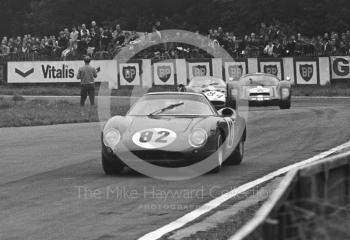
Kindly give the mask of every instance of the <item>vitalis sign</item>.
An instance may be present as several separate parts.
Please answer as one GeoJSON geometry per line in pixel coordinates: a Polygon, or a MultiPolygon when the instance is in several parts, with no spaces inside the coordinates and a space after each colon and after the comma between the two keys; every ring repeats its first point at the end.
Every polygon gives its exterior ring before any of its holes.
{"type": "MultiPolygon", "coordinates": [[[[83,66],[83,61],[68,61],[64,62],[60,61],[48,61],[44,62],[8,62],[8,83],[40,83],[63,82],[80,82],[76,78],[78,71],[79,67],[83,66]]],[[[91,64],[93,66],[97,69],[98,75],[97,82],[107,81],[117,81],[117,66],[115,61],[92,61],[91,64]]]]}

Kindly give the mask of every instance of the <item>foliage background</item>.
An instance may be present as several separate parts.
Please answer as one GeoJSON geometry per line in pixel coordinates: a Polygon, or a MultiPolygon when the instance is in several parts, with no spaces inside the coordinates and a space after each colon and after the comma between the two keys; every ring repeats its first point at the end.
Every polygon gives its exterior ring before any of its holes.
{"type": "Polygon", "coordinates": [[[96,20],[100,25],[120,23],[125,30],[151,31],[151,27],[157,19],[161,20],[162,28],[184,28],[190,30],[199,30],[205,33],[211,27],[221,26],[226,30],[233,31],[237,34],[247,33],[258,29],[260,22],[270,23],[273,19],[277,19],[283,23],[287,23],[293,32],[297,31],[309,35],[321,34],[326,31],[342,31],[350,29],[350,7],[349,0],[0,0],[0,35],[12,35],[29,33],[41,35],[46,34],[56,34],[58,30],[76,24],[85,23],[89,25],[92,20],[96,20]]]}

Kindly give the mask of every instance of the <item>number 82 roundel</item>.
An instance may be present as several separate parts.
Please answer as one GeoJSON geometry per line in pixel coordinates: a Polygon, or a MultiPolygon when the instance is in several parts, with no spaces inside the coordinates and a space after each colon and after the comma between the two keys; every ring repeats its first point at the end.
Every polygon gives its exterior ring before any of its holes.
{"type": "Polygon", "coordinates": [[[147,149],[155,149],[164,147],[170,144],[175,141],[177,136],[175,132],[171,130],[162,128],[150,128],[152,129],[147,129],[139,131],[134,134],[132,138],[133,142],[140,147],[147,149]]]}

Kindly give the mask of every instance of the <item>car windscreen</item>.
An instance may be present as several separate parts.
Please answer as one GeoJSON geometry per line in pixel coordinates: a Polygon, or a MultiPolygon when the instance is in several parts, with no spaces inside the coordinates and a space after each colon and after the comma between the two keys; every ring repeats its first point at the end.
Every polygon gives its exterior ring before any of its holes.
{"type": "Polygon", "coordinates": [[[194,78],[196,79],[192,79],[189,85],[189,87],[202,87],[213,86],[217,86],[224,87],[225,86],[225,82],[224,81],[220,79],[210,78],[207,79],[203,78],[194,78]]]}
{"type": "Polygon", "coordinates": [[[215,113],[211,106],[210,106],[208,102],[203,96],[193,95],[187,95],[152,95],[146,96],[142,98],[137,102],[134,105],[130,110],[127,115],[137,116],[160,115],[184,115],[184,116],[188,115],[203,116],[214,115],[215,113]]]}
{"type": "Polygon", "coordinates": [[[279,80],[276,78],[272,76],[260,75],[262,76],[247,76],[243,77],[240,79],[240,83],[245,86],[256,86],[260,85],[267,86],[273,86],[278,85],[279,80]]]}

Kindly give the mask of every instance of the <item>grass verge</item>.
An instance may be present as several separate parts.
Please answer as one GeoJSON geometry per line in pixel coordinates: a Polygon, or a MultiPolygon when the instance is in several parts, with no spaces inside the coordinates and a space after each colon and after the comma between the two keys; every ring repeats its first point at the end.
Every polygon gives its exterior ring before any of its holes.
{"type": "MultiPolygon", "coordinates": [[[[67,123],[97,122],[107,120],[105,119],[99,119],[96,105],[92,107],[88,105],[84,107],[80,107],[79,103],[75,103],[65,100],[42,100],[36,99],[28,101],[19,97],[15,97],[11,99],[0,98],[0,127],[11,127],[28,126],[47,125],[67,123]]],[[[119,102],[118,105],[111,106],[111,115],[125,114],[129,108],[129,102],[125,101],[126,102],[119,102]]]]}
{"type": "Polygon", "coordinates": [[[292,94],[295,96],[322,96],[326,97],[345,96],[350,96],[350,83],[340,83],[336,84],[323,86],[303,85],[301,85],[293,86],[292,90],[292,94]]]}
{"type": "MultiPolygon", "coordinates": [[[[64,83],[62,84],[12,84],[4,85],[0,86],[0,95],[21,95],[44,96],[80,96],[80,85],[76,83],[64,83]]],[[[330,97],[339,96],[350,96],[350,83],[344,82],[340,83],[335,83],[331,85],[322,86],[306,85],[298,85],[292,87],[292,94],[295,96],[326,96],[330,97]]],[[[113,90],[111,95],[118,96],[130,96],[135,90],[143,92],[148,91],[154,92],[155,91],[169,91],[174,90],[174,86],[157,86],[149,89],[143,88],[122,87],[121,89],[113,90]]],[[[97,83],[96,91],[96,95],[100,94],[99,93],[99,84],[97,83]]]]}
{"type": "MultiPolygon", "coordinates": [[[[0,95],[13,95],[36,96],[80,96],[80,84],[74,83],[67,84],[66,82],[61,84],[16,84],[0,85],[0,95]]],[[[173,86],[159,86],[153,87],[149,89],[147,88],[126,86],[119,89],[114,89],[111,91],[111,95],[116,96],[129,96],[137,92],[144,92],[151,91],[149,92],[160,91],[171,91],[176,88],[173,86]]],[[[96,96],[100,94],[99,89],[100,91],[100,83],[96,83],[96,89],[95,87],[96,96]]]]}

